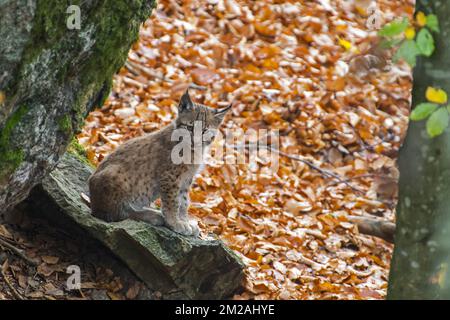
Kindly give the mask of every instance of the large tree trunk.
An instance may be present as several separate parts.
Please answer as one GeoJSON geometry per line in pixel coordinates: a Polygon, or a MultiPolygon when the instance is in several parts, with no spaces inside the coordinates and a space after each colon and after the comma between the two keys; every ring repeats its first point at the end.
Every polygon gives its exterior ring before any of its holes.
{"type": "MultiPolygon", "coordinates": [[[[390,274],[388,294],[389,299],[450,299],[450,134],[449,129],[440,137],[432,139],[428,138],[425,129],[425,121],[420,122],[411,122],[407,135],[406,141],[400,153],[399,163],[401,172],[399,201],[397,209],[397,228],[395,238],[395,247],[390,274]]],[[[441,34],[437,36],[437,50],[431,58],[424,58],[420,60],[414,72],[413,105],[424,102],[426,86],[441,87],[450,93],[450,22],[448,18],[450,14],[450,1],[437,1],[417,0],[417,9],[429,13],[434,13],[438,15],[441,26],[441,34]]]]}
{"type": "Polygon", "coordinates": [[[150,15],[155,0],[92,0],[88,1],[74,0],[1,0],[0,6],[0,211],[5,211],[25,198],[32,187],[39,183],[48,172],[53,169],[74,134],[79,128],[88,112],[95,106],[100,106],[109,93],[112,76],[124,62],[130,47],[137,38],[140,24],[150,15]],[[81,29],[69,30],[67,23],[68,16],[67,10],[70,5],[79,5],[81,12],[81,29]]]}

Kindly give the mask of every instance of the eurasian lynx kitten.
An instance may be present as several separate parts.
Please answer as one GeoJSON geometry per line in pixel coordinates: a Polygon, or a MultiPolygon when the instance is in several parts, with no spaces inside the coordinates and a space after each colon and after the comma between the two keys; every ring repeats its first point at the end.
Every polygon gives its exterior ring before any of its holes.
{"type": "MultiPolygon", "coordinates": [[[[178,116],[171,124],[156,132],[133,139],[120,146],[112,153],[102,161],[89,180],[89,185],[92,211],[93,215],[108,222],[124,220],[128,218],[145,221],[154,225],[165,225],[179,234],[198,236],[199,231],[197,223],[189,220],[187,210],[189,202],[188,193],[193,178],[199,169],[200,164],[173,161],[173,149],[180,141],[174,141],[173,136],[179,134],[174,130],[181,130],[190,134],[189,138],[197,141],[194,136],[194,128],[200,128],[202,148],[202,152],[214,139],[215,131],[220,125],[225,115],[232,105],[222,109],[214,109],[198,104],[193,103],[187,91],[180,100],[178,116]],[[150,204],[160,195],[162,202],[162,216],[159,211],[149,208],[150,204]]],[[[191,155],[193,160],[194,152],[194,144],[190,144],[191,155]]]]}

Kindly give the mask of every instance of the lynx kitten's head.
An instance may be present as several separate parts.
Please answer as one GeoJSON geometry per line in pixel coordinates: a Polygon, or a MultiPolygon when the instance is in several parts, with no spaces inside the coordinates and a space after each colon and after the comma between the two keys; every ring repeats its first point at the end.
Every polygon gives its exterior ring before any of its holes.
{"type": "Polygon", "coordinates": [[[217,130],[227,113],[231,108],[231,104],[225,108],[219,109],[215,109],[199,104],[193,103],[188,91],[186,91],[181,98],[178,107],[178,116],[176,120],[177,128],[183,128],[188,130],[194,134],[201,134],[203,137],[203,142],[211,143],[215,136],[217,130]]]}

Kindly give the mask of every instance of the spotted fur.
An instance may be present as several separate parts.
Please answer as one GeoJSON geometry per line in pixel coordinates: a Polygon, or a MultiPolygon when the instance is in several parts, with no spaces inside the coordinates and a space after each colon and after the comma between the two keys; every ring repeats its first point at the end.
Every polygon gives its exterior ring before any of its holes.
{"type": "Polygon", "coordinates": [[[198,235],[199,231],[197,223],[188,218],[187,210],[189,205],[188,193],[194,176],[200,168],[200,164],[174,164],[171,158],[172,149],[178,142],[172,140],[172,133],[179,128],[186,129],[193,133],[195,121],[200,121],[202,133],[209,136],[202,143],[207,145],[212,142],[211,131],[218,128],[231,105],[226,108],[220,110],[193,103],[187,91],[181,98],[178,108],[178,116],[171,124],[156,132],[133,139],[123,144],[102,161],[89,180],[92,215],[109,222],[123,220],[128,218],[145,221],[154,225],[165,225],[176,232],[186,235],[198,235]],[[162,212],[149,208],[151,203],[160,196],[162,203],[162,212]]]}

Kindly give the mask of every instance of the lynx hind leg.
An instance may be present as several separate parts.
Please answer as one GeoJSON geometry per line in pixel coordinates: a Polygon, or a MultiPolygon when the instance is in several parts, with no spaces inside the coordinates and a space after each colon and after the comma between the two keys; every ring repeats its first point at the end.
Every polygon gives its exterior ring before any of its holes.
{"type": "Polygon", "coordinates": [[[89,180],[90,206],[93,215],[98,218],[107,222],[114,222],[123,220],[127,218],[127,215],[123,212],[121,203],[120,190],[116,185],[110,176],[101,173],[92,175],[89,180]]]}
{"type": "Polygon", "coordinates": [[[150,208],[146,208],[138,209],[133,206],[134,205],[128,204],[127,207],[129,214],[129,218],[133,220],[146,222],[155,226],[160,226],[164,225],[165,222],[162,213],[154,209],[150,208]]]}
{"type": "Polygon", "coordinates": [[[177,202],[179,193],[176,184],[167,184],[161,183],[161,191],[162,209],[164,217],[165,217],[166,225],[172,230],[183,235],[190,236],[196,236],[199,234],[199,230],[192,225],[189,221],[184,219],[179,216],[179,205],[177,202]]]}

